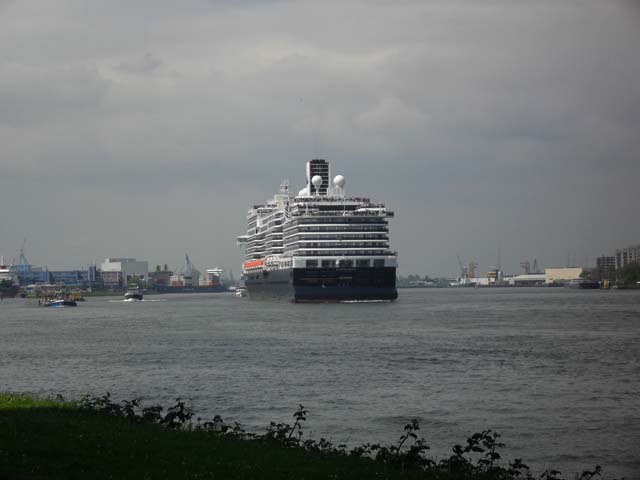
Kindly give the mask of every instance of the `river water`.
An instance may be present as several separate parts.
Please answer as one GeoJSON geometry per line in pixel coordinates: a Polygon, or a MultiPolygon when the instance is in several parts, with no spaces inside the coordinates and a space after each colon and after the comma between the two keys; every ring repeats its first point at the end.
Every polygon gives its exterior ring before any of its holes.
{"type": "Polygon", "coordinates": [[[17,299],[0,302],[0,390],[77,397],[85,393],[102,394],[109,391],[118,400],[141,397],[145,403],[173,404],[177,397],[190,400],[197,414],[207,420],[219,413],[227,421],[238,421],[249,429],[264,429],[271,420],[292,422],[291,415],[300,402],[310,410],[306,436],[331,438],[335,443],[395,442],[406,422],[417,417],[434,455],[440,458],[456,443],[463,443],[469,434],[489,428],[501,433],[506,459],[521,457],[538,472],[554,466],[567,475],[600,463],[608,476],[640,477],[640,292],[527,288],[519,289],[426,289],[400,290],[400,299],[394,304],[296,304],[252,301],[225,294],[147,296],[143,302],[126,303],[117,298],[95,297],[73,309],[38,308],[33,300],[17,299]]]}

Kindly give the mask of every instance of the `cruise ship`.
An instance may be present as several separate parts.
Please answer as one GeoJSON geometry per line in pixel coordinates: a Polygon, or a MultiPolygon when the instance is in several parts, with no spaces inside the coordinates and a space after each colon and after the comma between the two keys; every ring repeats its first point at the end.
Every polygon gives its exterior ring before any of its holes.
{"type": "Polygon", "coordinates": [[[390,250],[388,220],[395,215],[380,203],[374,203],[368,198],[345,195],[345,177],[337,174],[331,183],[330,163],[325,160],[315,159],[306,163],[307,185],[295,195],[290,193],[288,182],[283,182],[278,193],[264,204],[255,205],[247,213],[247,233],[238,237],[238,243],[245,248],[245,260],[242,267],[243,278],[250,298],[281,298],[296,302],[363,301],[392,301],[397,298],[396,279],[397,253],[390,250]]]}

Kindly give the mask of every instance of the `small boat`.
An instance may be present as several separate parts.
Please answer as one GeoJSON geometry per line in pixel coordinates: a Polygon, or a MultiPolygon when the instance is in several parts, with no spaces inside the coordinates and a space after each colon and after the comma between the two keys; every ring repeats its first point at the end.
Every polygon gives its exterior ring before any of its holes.
{"type": "Polygon", "coordinates": [[[141,292],[140,291],[139,287],[135,286],[137,287],[132,287],[127,290],[124,295],[124,300],[127,301],[141,301],[143,300],[143,296],[141,292]]]}
{"type": "Polygon", "coordinates": [[[249,296],[248,295],[248,291],[246,288],[238,287],[235,291],[235,296],[240,298],[249,296]]]}
{"type": "Polygon", "coordinates": [[[73,300],[63,299],[54,299],[52,300],[44,301],[43,306],[48,307],[73,307],[77,306],[77,302],[73,300]]]}

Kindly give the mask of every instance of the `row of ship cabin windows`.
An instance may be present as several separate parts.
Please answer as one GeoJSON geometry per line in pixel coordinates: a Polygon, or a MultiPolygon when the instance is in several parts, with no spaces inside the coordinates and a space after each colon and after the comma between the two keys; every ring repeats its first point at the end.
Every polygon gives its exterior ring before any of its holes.
{"type": "Polygon", "coordinates": [[[388,222],[380,217],[366,218],[361,217],[339,216],[335,218],[330,218],[324,217],[320,218],[306,217],[299,219],[295,218],[292,222],[296,225],[301,225],[317,223],[322,224],[322,223],[349,224],[387,224],[388,222]]]}
{"type": "MultiPolygon", "coordinates": [[[[323,268],[336,268],[336,260],[306,260],[305,264],[306,268],[318,268],[319,266],[323,268]]],[[[354,265],[354,261],[351,259],[342,259],[337,262],[338,267],[345,268],[352,268],[354,265]]],[[[355,265],[357,267],[371,267],[371,259],[355,259],[355,265]]],[[[384,267],[385,263],[384,259],[373,259],[373,267],[384,267]]]]}
{"type": "MultiPolygon", "coordinates": [[[[383,233],[360,233],[358,234],[340,234],[335,236],[335,239],[344,240],[388,240],[389,238],[387,234],[383,233]]],[[[284,241],[299,241],[326,240],[330,237],[326,235],[303,235],[295,234],[290,236],[284,237],[284,241]]]]}
{"type": "Polygon", "coordinates": [[[358,247],[381,248],[388,247],[388,241],[384,240],[378,240],[376,241],[365,242],[349,241],[345,241],[344,243],[338,242],[325,242],[321,243],[317,242],[295,241],[291,242],[285,242],[284,247],[291,247],[294,245],[299,244],[299,246],[294,248],[322,247],[327,248],[349,248],[358,247]]]}
{"type": "Polygon", "coordinates": [[[378,224],[372,225],[347,225],[325,226],[302,226],[285,229],[285,233],[289,234],[301,232],[345,232],[352,231],[356,232],[360,231],[375,232],[388,232],[388,228],[386,225],[378,224]]]}
{"type": "Polygon", "coordinates": [[[312,257],[316,256],[347,255],[353,256],[372,255],[389,255],[393,253],[385,249],[371,250],[342,250],[338,249],[332,250],[307,250],[295,248],[294,249],[287,250],[297,256],[307,256],[312,257]]]}

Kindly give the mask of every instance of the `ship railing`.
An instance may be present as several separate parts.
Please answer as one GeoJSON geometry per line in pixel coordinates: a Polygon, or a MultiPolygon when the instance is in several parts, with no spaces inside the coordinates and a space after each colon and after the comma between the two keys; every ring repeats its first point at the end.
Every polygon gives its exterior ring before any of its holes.
{"type": "Polygon", "coordinates": [[[370,204],[370,198],[366,197],[348,197],[316,195],[315,196],[295,197],[294,203],[305,203],[322,202],[341,203],[354,202],[370,204]]]}
{"type": "Polygon", "coordinates": [[[304,211],[294,212],[292,213],[292,217],[308,216],[326,216],[343,217],[347,216],[370,217],[394,217],[394,211],[381,211],[377,212],[365,211],[329,211],[331,212],[315,210],[311,210],[308,212],[304,211]]]}

